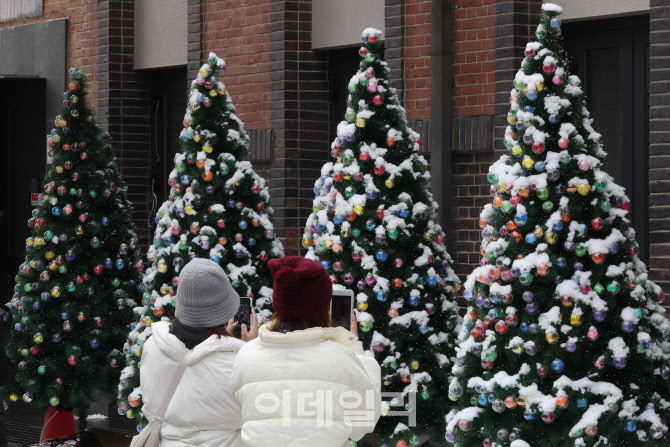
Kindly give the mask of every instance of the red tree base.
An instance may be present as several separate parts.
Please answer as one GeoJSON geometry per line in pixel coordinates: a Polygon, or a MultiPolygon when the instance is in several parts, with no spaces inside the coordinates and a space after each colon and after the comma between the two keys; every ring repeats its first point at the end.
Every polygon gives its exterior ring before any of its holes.
{"type": "Polygon", "coordinates": [[[55,407],[51,407],[45,417],[43,433],[40,441],[48,439],[54,439],[64,437],[69,437],[74,435],[77,433],[74,420],[73,412],[69,411],[57,411],[55,407]]]}

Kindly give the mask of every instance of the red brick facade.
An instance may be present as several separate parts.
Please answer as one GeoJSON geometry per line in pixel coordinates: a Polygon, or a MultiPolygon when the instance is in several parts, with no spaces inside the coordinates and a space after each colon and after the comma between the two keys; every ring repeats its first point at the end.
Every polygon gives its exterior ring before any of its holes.
{"type": "MultiPolygon", "coordinates": [[[[495,66],[494,35],[495,9],[494,0],[454,0],[453,5],[453,74],[454,78],[453,99],[453,115],[464,116],[493,115],[495,102],[495,66]]],[[[404,97],[408,120],[430,119],[431,78],[430,40],[431,0],[407,0],[405,12],[405,90],[404,97]]]]}
{"type": "Polygon", "coordinates": [[[430,61],[431,37],[430,21],[431,17],[431,0],[407,0],[405,11],[405,45],[404,54],[405,58],[404,85],[404,97],[408,120],[425,119],[430,119],[431,83],[430,61]]]}
{"type": "Polygon", "coordinates": [[[494,0],[455,0],[453,15],[453,73],[454,79],[453,104],[454,108],[453,113],[458,116],[492,115],[494,111],[495,97],[495,66],[494,35],[495,11],[494,0]]]}
{"type": "Polygon", "coordinates": [[[226,60],[228,69],[223,80],[233,98],[239,118],[245,123],[245,129],[270,129],[271,59],[270,24],[271,0],[215,0],[204,2],[203,18],[204,22],[203,40],[205,57],[212,51],[226,60]]]}
{"type": "MultiPolygon", "coordinates": [[[[453,86],[452,93],[453,117],[489,116],[494,114],[495,100],[495,51],[494,44],[495,0],[454,0],[452,15],[453,86]]],[[[463,277],[479,262],[478,246],[481,239],[477,224],[481,208],[489,198],[486,177],[488,168],[493,161],[493,153],[482,148],[474,148],[480,151],[456,152],[452,153],[451,224],[450,251],[456,263],[456,272],[463,277]]],[[[431,116],[431,0],[407,0],[405,8],[404,71],[404,103],[409,120],[429,120],[431,116]]]]}

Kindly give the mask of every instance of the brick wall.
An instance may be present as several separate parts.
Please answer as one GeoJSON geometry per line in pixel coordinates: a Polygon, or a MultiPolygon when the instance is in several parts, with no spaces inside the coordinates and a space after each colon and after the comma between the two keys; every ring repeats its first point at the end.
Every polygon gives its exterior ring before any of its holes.
{"type": "Polygon", "coordinates": [[[670,0],[651,0],[650,20],[649,79],[649,209],[649,266],[651,278],[663,288],[667,296],[670,292],[670,226],[669,222],[670,212],[670,56],[670,5],[670,0]]]}
{"type": "Polygon", "coordinates": [[[113,148],[116,155],[120,172],[124,179],[128,189],[128,198],[133,202],[133,219],[142,247],[146,247],[151,237],[151,227],[153,223],[153,216],[149,216],[150,172],[150,112],[149,83],[145,73],[134,71],[134,0],[107,0],[99,3],[98,20],[96,24],[96,31],[98,35],[98,46],[96,50],[98,54],[98,121],[113,139],[113,148]]]}
{"type": "MultiPolygon", "coordinates": [[[[12,27],[32,23],[40,22],[60,18],[67,18],[69,27],[68,46],[69,60],[67,64],[71,67],[77,67],[86,73],[90,88],[90,96],[92,107],[97,108],[97,38],[98,34],[97,23],[98,0],[43,0],[43,15],[24,19],[1,23],[0,28],[12,27]]],[[[55,117],[46,117],[50,121],[55,117]]]]}
{"type": "Polygon", "coordinates": [[[452,153],[452,185],[451,192],[452,198],[451,219],[452,237],[450,238],[449,251],[455,262],[455,271],[462,280],[470,274],[474,266],[479,265],[479,246],[481,242],[481,230],[479,226],[479,217],[482,209],[491,199],[489,192],[490,186],[486,178],[489,167],[494,160],[492,151],[452,153]]]}
{"type": "Polygon", "coordinates": [[[495,30],[494,34],[495,52],[495,112],[494,147],[498,154],[505,151],[503,142],[504,132],[507,125],[507,114],[509,110],[509,97],[514,76],[519,67],[524,56],[525,46],[534,33],[540,18],[542,0],[495,0],[495,30]]]}
{"type": "Polygon", "coordinates": [[[385,0],[384,11],[384,32],[383,36],[385,49],[384,57],[390,69],[391,86],[396,89],[398,98],[403,99],[405,76],[405,21],[406,17],[405,0],[385,0]]]}
{"type": "Polygon", "coordinates": [[[430,119],[431,83],[430,56],[431,40],[431,0],[406,0],[405,13],[404,68],[404,105],[407,111],[408,120],[421,119],[430,119]]]}
{"type": "Polygon", "coordinates": [[[453,113],[457,116],[467,116],[490,115],[494,114],[495,72],[495,56],[494,39],[495,9],[494,0],[454,0],[453,21],[453,113]]]}
{"type": "Polygon", "coordinates": [[[239,117],[245,124],[245,129],[266,129],[270,128],[271,92],[271,24],[270,20],[271,8],[271,0],[217,0],[204,2],[203,14],[204,24],[203,30],[204,58],[212,51],[225,60],[228,68],[222,79],[232,96],[239,117]]]}
{"type": "Polygon", "coordinates": [[[312,0],[273,0],[271,17],[272,27],[272,104],[271,119],[275,142],[270,174],[271,204],[275,211],[275,225],[288,255],[299,254],[302,230],[312,207],[314,181],[320,174],[320,169],[329,156],[329,103],[327,54],[311,50],[312,0]]]}
{"type": "MultiPolygon", "coordinates": [[[[451,165],[452,173],[451,202],[451,226],[453,234],[450,238],[450,251],[456,262],[458,275],[464,278],[479,261],[477,248],[481,240],[477,225],[481,207],[489,200],[486,176],[489,166],[493,162],[491,116],[494,112],[495,98],[495,48],[494,44],[495,0],[453,0],[452,5],[452,49],[453,53],[452,114],[456,122],[453,128],[451,165]],[[467,123],[462,117],[472,117],[467,123]]],[[[409,120],[429,120],[431,116],[431,0],[405,0],[404,59],[404,104],[409,120]]]]}
{"type": "Polygon", "coordinates": [[[523,52],[522,47],[532,34],[541,4],[541,0],[454,0],[453,21],[453,98],[454,134],[452,138],[452,184],[451,221],[453,236],[450,245],[450,252],[456,263],[456,271],[463,280],[479,262],[479,248],[481,237],[478,222],[482,207],[490,201],[489,186],[486,176],[491,165],[501,154],[491,149],[500,145],[500,133],[492,134],[492,116],[497,127],[505,120],[509,105],[509,92],[514,72],[518,69],[523,52]]]}
{"type": "MultiPolygon", "coordinates": [[[[495,48],[494,44],[495,0],[454,0],[452,4],[453,54],[453,91],[454,116],[467,116],[490,115],[494,114],[495,94],[495,48]]],[[[408,119],[430,119],[430,38],[431,0],[406,0],[405,4],[404,61],[404,98],[408,119]]]]}
{"type": "Polygon", "coordinates": [[[494,34],[495,12],[494,0],[454,0],[452,14],[452,76],[452,107],[453,125],[451,166],[452,170],[451,205],[450,216],[451,222],[450,253],[455,260],[456,272],[463,281],[479,262],[479,247],[481,239],[478,221],[482,207],[490,200],[488,183],[485,176],[494,160],[492,149],[492,124],[490,116],[494,114],[495,92],[495,48],[493,38],[494,34]]]}

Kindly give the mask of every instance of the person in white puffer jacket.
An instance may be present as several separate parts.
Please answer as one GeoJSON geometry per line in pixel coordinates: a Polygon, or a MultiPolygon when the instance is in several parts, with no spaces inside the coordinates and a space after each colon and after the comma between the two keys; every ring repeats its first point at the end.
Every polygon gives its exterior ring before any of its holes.
{"type": "Polygon", "coordinates": [[[143,347],[140,372],[141,391],[144,404],[142,410],[145,416],[150,420],[154,418],[175,371],[183,358],[187,356],[186,369],[169,404],[160,432],[160,447],[244,447],[240,434],[242,423],[240,407],[234,397],[230,385],[230,377],[234,360],[246,341],[257,337],[258,322],[254,311],[249,330],[242,326],[242,341],[232,336],[236,324],[231,321],[240,306],[240,300],[221,267],[211,260],[195,258],[185,266],[180,275],[177,296],[176,318],[172,323],[165,321],[155,323],[151,326],[152,334],[143,347]]]}
{"type": "MultiPolygon", "coordinates": [[[[340,327],[330,327],[329,305],[332,298],[332,284],[326,271],[318,262],[298,257],[288,257],[269,261],[269,267],[274,279],[273,294],[274,319],[261,327],[258,338],[241,349],[235,362],[231,379],[231,386],[240,405],[244,421],[241,433],[246,447],[350,447],[349,439],[358,440],[372,431],[380,415],[381,370],[374,358],[363,356],[362,345],[355,334],[340,327]]],[[[357,326],[354,320],[351,329],[355,331],[357,326]]]]}

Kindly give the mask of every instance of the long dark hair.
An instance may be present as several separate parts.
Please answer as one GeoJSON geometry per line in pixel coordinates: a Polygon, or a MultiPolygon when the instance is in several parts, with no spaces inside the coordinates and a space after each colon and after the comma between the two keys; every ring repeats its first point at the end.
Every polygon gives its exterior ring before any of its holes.
{"type": "Polygon", "coordinates": [[[217,338],[221,338],[223,336],[227,337],[230,336],[226,328],[226,325],[221,325],[216,327],[210,328],[208,328],[207,331],[208,336],[215,335],[217,335],[217,338]]]}
{"type": "Polygon", "coordinates": [[[323,311],[316,313],[305,318],[295,319],[287,319],[275,312],[271,319],[270,331],[275,332],[280,332],[284,333],[289,332],[317,327],[330,327],[331,323],[329,309],[327,306],[323,311]]]}

